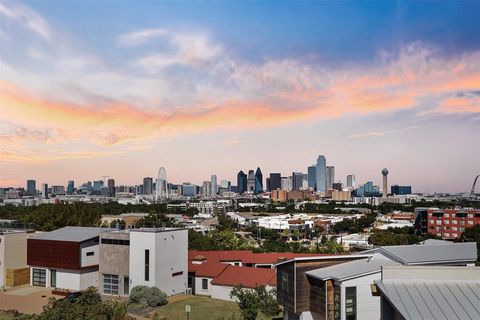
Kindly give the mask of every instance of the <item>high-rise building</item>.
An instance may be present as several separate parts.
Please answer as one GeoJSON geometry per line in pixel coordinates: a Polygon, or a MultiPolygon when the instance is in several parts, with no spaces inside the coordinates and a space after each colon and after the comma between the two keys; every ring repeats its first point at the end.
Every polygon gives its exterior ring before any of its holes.
{"type": "Polygon", "coordinates": [[[351,174],[349,175],[347,175],[347,188],[351,188],[354,189],[355,187],[355,175],[351,174]]]}
{"type": "Polygon", "coordinates": [[[202,188],[202,196],[205,197],[210,197],[211,195],[212,188],[211,185],[211,181],[203,181],[202,188]]]}
{"type": "Polygon", "coordinates": [[[272,191],[279,189],[281,189],[281,174],[279,173],[270,173],[269,182],[269,190],[272,191]]]}
{"type": "Polygon", "coordinates": [[[108,193],[110,197],[115,197],[115,180],[113,179],[108,179],[107,183],[108,189],[109,190],[108,193]]]}
{"type": "Polygon", "coordinates": [[[326,184],[327,190],[333,188],[333,184],[335,180],[335,170],[334,166],[327,166],[326,169],[326,184]]]}
{"type": "Polygon", "coordinates": [[[67,186],[67,193],[68,195],[72,195],[74,192],[74,180],[69,180],[67,186]]]}
{"type": "Polygon", "coordinates": [[[239,171],[237,175],[237,193],[241,194],[247,191],[247,176],[243,171],[239,171]]]}
{"type": "Polygon", "coordinates": [[[255,174],[255,188],[254,193],[257,194],[262,193],[263,191],[263,176],[261,171],[259,167],[257,167],[255,174]]]}
{"type": "Polygon", "coordinates": [[[307,169],[307,173],[308,187],[312,189],[312,190],[316,190],[317,189],[316,184],[317,180],[316,175],[316,166],[309,166],[307,169]]]}
{"type": "Polygon", "coordinates": [[[42,183],[42,196],[44,199],[48,199],[48,184],[44,183],[43,185],[42,183]]]}
{"type": "Polygon", "coordinates": [[[342,183],[340,182],[336,182],[338,183],[333,183],[332,185],[332,189],[339,191],[342,191],[343,189],[342,183]]]}
{"type": "Polygon", "coordinates": [[[326,160],[325,156],[321,155],[317,158],[316,170],[317,186],[317,191],[320,192],[325,192],[326,190],[326,160]]]}
{"type": "Polygon", "coordinates": [[[216,196],[218,192],[217,177],[216,175],[211,175],[211,194],[212,196],[216,196]]]}
{"type": "Polygon", "coordinates": [[[184,182],[182,186],[182,195],[186,197],[195,197],[197,193],[197,186],[192,184],[188,182],[184,182]]]}
{"type": "Polygon", "coordinates": [[[303,186],[303,173],[299,172],[293,172],[292,175],[292,180],[293,184],[292,189],[295,190],[302,190],[303,186]]]}
{"type": "Polygon", "coordinates": [[[247,190],[245,190],[249,193],[254,193],[255,191],[255,174],[253,170],[249,170],[248,172],[247,181],[247,190]]]}
{"type": "Polygon", "coordinates": [[[391,187],[391,193],[395,195],[407,195],[412,193],[411,188],[411,186],[406,186],[394,185],[392,186],[391,187]]]}
{"type": "Polygon", "coordinates": [[[27,180],[27,195],[31,196],[35,196],[37,192],[36,191],[36,181],[34,180],[27,180]]]}
{"type": "Polygon", "coordinates": [[[101,188],[102,188],[104,183],[103,180],[96,180],[98,181],[93,181],[92,193],[95,195],[100,195],[101,193],[101,188]]]}
{"type": "Polygon", "coordinates": [[[51,189],[51,193],[54,195],[65,195],[65,188],[62,184],[62,186],[52,186],[51,189]]]}
{"type": "Polygon", "coordinates": [[[155,191],[156,189],[155,196],[157,201],[162,200],[164,200],[168,198],[168,185],[166,171],[164,167],[161,167],[158,172],[156,181],[155,186],[155,191]]]}
{"type": "Polygon", "coordinates": [[[153,178],[149,177],[145,177],[143,180],[143,194],[147,195],[151,195],[153,192],[153,178]]]}
{"type": "Polygon", "coordinates": [[[281,190],[290,191],[289,184],[289,179],[290,181],[289,177],[281,177],[281,190]]]}
{"type": "Polygon", "coordinates": [[[385,168],[381,171],[383,178],[383,184],[382,195],[383,197],[387,197],[388,193],[388,184],[387,177],[389,172],[387,168],[385,168]]]}

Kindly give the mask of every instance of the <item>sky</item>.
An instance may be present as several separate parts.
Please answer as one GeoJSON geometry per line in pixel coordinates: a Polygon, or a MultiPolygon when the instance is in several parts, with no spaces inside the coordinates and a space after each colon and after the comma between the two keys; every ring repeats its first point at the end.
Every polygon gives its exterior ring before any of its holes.
{"type": "Polygon", "coordinates": [[[320,154],[326,155],[327,165],[335,166],[336,179],[346,183],[346,174],[356,174],[357,184],[371,181],[380,185],[382,168],[389,168],[389,184],[411,185],[414,192],[467,192],[480,168],[480,1],[339,1],[224,1],[28,1],[24,2],[0,0],[0,186],[25,186],[27,178],[43,183],[66,185],[73,178],[77,185],[107,176],[115,178],[117,184],[140,184],[145,176],[155,177],[160,166],[166,167],[168,180],[175,183],[189,182],[200,184],[214,174],[235,184],[237,171],[261,168],[265,178],[270,172],[279,172],[286,176],[299,171],[306,172],[320,154]]]}

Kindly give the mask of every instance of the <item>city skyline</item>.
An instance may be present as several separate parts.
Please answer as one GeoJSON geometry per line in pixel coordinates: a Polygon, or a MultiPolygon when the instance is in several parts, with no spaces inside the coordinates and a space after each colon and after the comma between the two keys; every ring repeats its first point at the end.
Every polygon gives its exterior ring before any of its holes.
{"type": "Polygon", "coordinates": [[[124,3],[113,6],[107,2],[0,2],[0,42],[5,43],[0,50],[0,186],[24,187],[28,179],[36,180],[37,184],[64,185],[70,180],[80,183],[110,175],[120,184],[140,184],[143,177],[157,177],[157,168],[165,167],[171,181],[190,181],[199,185],[213,174],[233,182],[239,170],[261,168],[265,179],[271,172],[306,172],[320,154],[326,155],[327,165],[335,167],[335,177],[345,183],[347,174],[355,174],[357,184],[371,181],[381,186],[381,168],[389,168],[389,184],[412,185],[414,192],[467,192],[479,171],[480,145],[480,36],[476,14],[480,9],[480,2],[288,3],[124,3]]]}

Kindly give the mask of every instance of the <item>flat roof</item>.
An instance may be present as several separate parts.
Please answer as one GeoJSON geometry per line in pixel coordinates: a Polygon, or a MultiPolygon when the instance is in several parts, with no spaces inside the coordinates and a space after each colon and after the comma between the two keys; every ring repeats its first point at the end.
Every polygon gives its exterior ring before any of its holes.
{"type": "Polygon", "coordinates": [[[82,242],[99,236],[100,233],[107,231],[112,231],[112,229],[107,228],[85,227],[79,227],[67,226],[50,232],[40,233],[42,234],[32,236],[31,239],[40,240],[64,241],[73,242],[82,242]]]}

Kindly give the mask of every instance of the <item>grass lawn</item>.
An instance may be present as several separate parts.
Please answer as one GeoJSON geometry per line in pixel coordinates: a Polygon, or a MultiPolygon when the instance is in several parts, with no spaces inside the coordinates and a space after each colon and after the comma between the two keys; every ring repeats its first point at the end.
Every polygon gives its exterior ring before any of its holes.
{"type": "MultiPolygon", "coordinates": [[[[212,320],[230,320],[230,319],[234,320],[241,319],[240,310],[235,302],[220,300],[202,296],[178,296],[173,298],[167,305],[158,308],[153,312],[148,315],[152,318],[153,313],[156,311],[159,316],[164,316],[167,320],[176,319],[186,319],[185,306],[187,304],[191,306],[190,320],[203,320],[207,319],[212,320]]],[[[261,320],[271,319],[261,314],[256,319],[261,320]]]]}
{"type": "Polygon", "coordinates": [[[14,319],[14,316],[3,311],[0,311],[0,320],[9,320],[14,319]]]}

